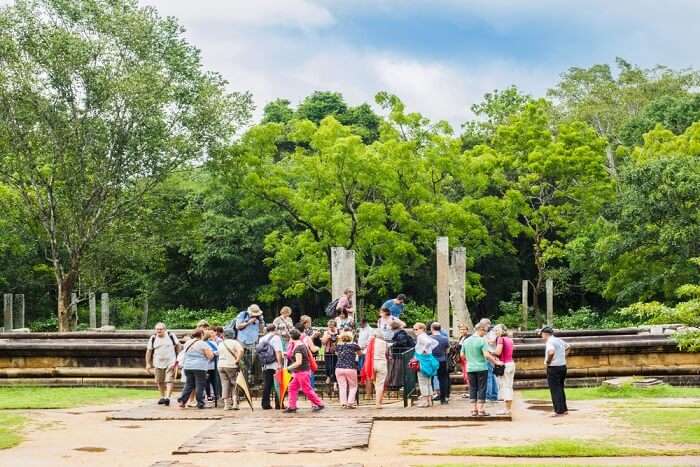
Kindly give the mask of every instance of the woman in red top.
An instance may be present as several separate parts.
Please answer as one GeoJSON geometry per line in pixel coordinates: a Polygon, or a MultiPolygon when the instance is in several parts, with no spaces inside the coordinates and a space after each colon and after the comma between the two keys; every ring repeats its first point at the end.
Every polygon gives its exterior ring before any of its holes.
{"type": "Polygon", "coordinates": [[[513,358],[514,346],[513,341],[509,335],[506,327],[502,323],[495,326],[494,331],[497,337],[495,354],[505,365],[504,375],[497,377],[499,393],[499,398],[504,400],[505,404],[505,410],[498,415],[510,415],[512,409],[514,376],[515,372],[515,364],[513,358]]]}

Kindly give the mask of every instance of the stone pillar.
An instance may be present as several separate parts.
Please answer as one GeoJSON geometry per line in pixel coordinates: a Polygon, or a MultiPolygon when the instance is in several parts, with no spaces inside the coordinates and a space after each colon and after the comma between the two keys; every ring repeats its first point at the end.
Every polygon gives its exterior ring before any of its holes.
{"type": "Polygon", "coordinates": [[[5,332],[13,331],[13,295],[5,293],[3,297],[3,305],[4,327],[5,332]]]}
{"type": "Polygon", "coordinates": [[[345,289],[349,288],[353,290],[357,298],[356,281],[356,275],[355,254],[354,250],[347,250],[342,247],[331,247],[331,271],[332,299],[338,298],[343,294],[345,289]]]}
{"type": "Polygon", "coordinates": [[[468,327],[470,331],[474,328],[470,317],[466,303],[465,291],[466,269],[466,249],[462,247],[452,249],[449,270],[449,297],[453,312],[452,327],[452,336],[459,336],[459,325],[464,324],[468,327]]]}
{"type": "Polygon", "coordinates": [[[147,329],[148,321],[149,307],[149,303],[148,296],[144,296],[144,308],[142,322],[142,329],[147,329]]]}
{"type": "Polygon", "coordinates": [[[109,293],[101,293],[101,326],[103,327],[109,325],[109,293]]]}
{"type": "Polygon", "coordinates": [[[436,243],[436,258],[437,292],[436,297],[437,319],[444,330],[450,329],[449,308],[449,246],[448,237],[438,237],[436,243]]]}
{"type": "Polygon", "coordinates": [[[70,305],[72,321],[77,328],[78,306],[78,297],[77,293],[73,292],[71,294],[71,303],[70,305]]]}
{"type": "Polygon", "coordinates": [[[553,317],[554,307],[553,303],[554,297],[554,288],[552,279],[546,279],[546,321],[548,326],[553,326],[553,317]]]}
{"type": "Polygon", "coordinates": [[[15,294],[14,299],[14,307],[16,310],[16,318],[13,324],[17,329],[21,329],[25,327],[25,298],[24,294],[15,294]]]}
{"type": "Polygon", "coordinates": [[[522,317],[523,319],[522,330],[527,330],[528,326],[528,300],[529,282],[526,280],[522,280],[522,317]]]}
{"type": "Polygon", "coordinates": [[[94,292],[89,292],[89,328],[93,329],[97,328],[97,317],[96,312],[97,308],[96,303],[96,297],[94,292]]]}

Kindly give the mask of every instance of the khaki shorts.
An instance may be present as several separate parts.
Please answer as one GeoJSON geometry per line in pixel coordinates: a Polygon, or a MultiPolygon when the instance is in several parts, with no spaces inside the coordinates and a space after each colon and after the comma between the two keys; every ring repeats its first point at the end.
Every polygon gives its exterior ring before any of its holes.
{"type": "Polygon", "coordinates": [[[172,367],[168,368],[154,368],[154,372],[155,378],[156,383],[172,383],[174,380],[174,371],[172,367]]]}

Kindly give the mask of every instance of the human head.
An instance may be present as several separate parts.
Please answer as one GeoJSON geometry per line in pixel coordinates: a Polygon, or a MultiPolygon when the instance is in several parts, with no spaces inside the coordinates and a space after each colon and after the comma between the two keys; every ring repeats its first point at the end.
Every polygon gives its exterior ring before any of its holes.
{"type": "Polygon", "coordinates": [[[215,333],[216,336],[222,337],[224,333],[224,330],[222,326],[215,326],[213,329],[215,333]]]}
{"type": "Polygon", "coordinates": [[[215,336],[215,331],[214,333],[213,329],[203,329],[202,332],[202,338],[200,338],[204,341],[207,341],[211,339],[215,336]]]}
{"type": "Polygon", "coordinates": [[[310,316],[306,315],[302,315],[300,318],[300,323],[302,324],[303,328],[303,329],[310,328],[312,324],[312,320],[310,316]]]}
{"type": "Polygon", "coordinates": [[[247,311],[250,317],[258,317],[262,315],[262,311],[258,305],[256,304],[252,304],[248,307],[247,311]]]}
{"type": "Polygon", "coordinates": [[[343,343],[349,343],[353,341],[354,337],[352,333],[353,332],[342,332],[339,337],[339,341],[343,343]]]}
{"type": "Polygon", "coordinates": [[[344,319],[346,319],[348,318],[348,314],[347,310],[343,309],[341,310],[340,311],[339,316],[344,319]]]}
{"type": "Polygon", "coordinates": [[[291,308],[289,306],[285,306],[281,308],[280,312],[280,316],[287,317],[291,316],[292,312],[291,308]]]}
{"type": "Polygon", "coordinates": [[[291,340],[296,341],[300,339],[301,334],[297,329],[293,329],[289,331],[289,335],[291,340]]]}
{"type": "Polygon", "coordinates": [[[158,322],[155,326],[155,334],[160,337],[164,336],[167,330],[165,324],[161,322],[158,322]]]}
{"type": "Polygon", "coordinates": [[[405,294],[401,293],[402,294],[398,294],[395,300],[400,303],[402,304],[405,303],[406,299],[406,298],[405,294]]]}
{"type": "Polygon", "coordinates": [[[475,327],[475,334],[476,334],[482,337],[485,335],[490,325],[490,324],[485,323],[482,319],[475,327]]]}
{"type": "Polygon", "coordinates": [[[396,331],[402,328],[402,326],[400,322],[396,320],[395,320],[390,323],[390,327],[392,331],[396,331]]]}
{"type": "Polygon", "coordinates": [[[431,330],[433,334],[440,334],[441,328],[441,326],[439,322],[433,322],[431,325],[431,330]]]}
{"type": "Polygon", "coordinates": [[[468,334],[468,328],[465,324],[461,323],[459,326],[459,331],[460,335],[464,336],[468,334]]]}
{"type": "Polygon", "coordinates": [[[420,334],[425,333],[426,329],[426,325],[424,323],[418,322],[414,324],[413,329],[416,333],[416,334],[420,334]]]}
{"type": "Polygon", "coordinates": [[[193,331],[191,335],[191,338],[196,339],[202,339],[203,335],[203,330],[201,329],[197,329],[193,331]]]}
{"type": "Polygon", "coordinates": [[[197,329],[208,330],[210,326],[207,320],[201,319],[197,324],[197,329]]]}
{"type": "Polygon", "coordinates": [[[507,335],[508,331],[507,327],[503,324],[497,324],[494,328],[494,332],[498,337],[505,336],[507,335]]]}
{"type": "Polygon", "coordinates": [[[554,332],[552,328],[548,326],[546,326],[540,330],[540,335],[541,337],[545,342],[549,340],[549,338],[553,336],[554,332]]]}
{"type": "Polygon", "coordinates": [[[329,328],[334,329],[336,328],[337,324],[335,320],[328,320],[327,325],[329,328]]]}
{"type": "Polygon", "coordinates": [[[483,324],[482,325],[487,333],[491,327],[491,323],[490,319],[486,318],[482,318],[479,322],[479,324],[483,324]]]}
{"type": "Polygon", "coordinates": [[[364,328],[365,327],[368,325],[368,320],[366,318],[362,318],[360,321],[360,327],[364,328]]]}
{"type": "Polygon", "coordinates": [[[276,330],[276,325],[274,324],[268,324],[265,329],[267,334],[272,333],[274,333],[276,330]]]}
{"type": "Polygon", "coordinates": [[[346,288],[344,291],[344,295],[348,297],[349,299],[354,294],[353,290],[349,288],[346,288]]]}
{"type": "Polygon", "coordinates": [[[390,310],[386,308],[382,307],[380,310],[380,315],[384,317],[389,317],[391,314],[390,310]]]}

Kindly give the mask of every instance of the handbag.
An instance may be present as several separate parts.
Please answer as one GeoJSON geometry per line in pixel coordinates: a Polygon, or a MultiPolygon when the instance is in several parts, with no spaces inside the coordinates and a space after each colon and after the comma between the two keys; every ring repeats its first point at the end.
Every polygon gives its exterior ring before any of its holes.
{"type": "Polygon", "coordinates": [[[505,365],[494,365],[494,367],[493,374],[496,376],[504,376],[505,370],[505,365]]]}
{"type": "Polygon", "coordinates": [[[420,363],[414,356],[408,363],[408,368],[412,371],[416,373],[420,372],[420,363]]]}

